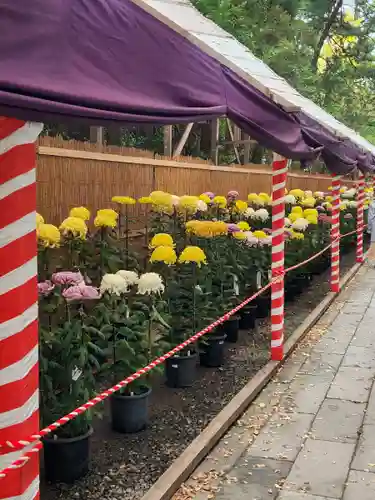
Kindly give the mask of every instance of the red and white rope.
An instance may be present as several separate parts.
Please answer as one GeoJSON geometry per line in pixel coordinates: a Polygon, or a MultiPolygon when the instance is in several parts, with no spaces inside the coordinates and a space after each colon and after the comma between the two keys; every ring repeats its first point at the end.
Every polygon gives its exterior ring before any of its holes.
{"type": "Polygon", "coordinates": [[[285,212],[285,194],[286,180],[288,168],[288,160],[274,153],[272,177],[272,260],[271,267],[272,271],[271,306],[271,360],[282,360],[284,355],[283,345],[284,341],[284,262],[285,212]]]}
{"type": "Polygon", "coordinates": [[[340,268],[340,184],[341,186],[340,176],[333,176],[332,185],[332,214],[331,237],[331,291],[335,292],[339,292],[340,268]]]}
{"type": "Polygon", "coordinates": [[[364,222],[364,216],[365,182],[365,176],[361,173],[358,181],[357,192],[357,238],[356,255],[356,259],[357,263],[362,263],[364,259],[363,254],[363,244],[364,222]]]}

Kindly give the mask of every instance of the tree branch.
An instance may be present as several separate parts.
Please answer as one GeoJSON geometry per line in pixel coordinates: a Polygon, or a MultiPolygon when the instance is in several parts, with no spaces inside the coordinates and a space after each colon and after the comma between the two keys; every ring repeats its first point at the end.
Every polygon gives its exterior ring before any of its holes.
{"type": "Polygon", "coordinates": [[[317,45],[315,49],[312,61],[312,66],[315,72],[317,70],[318,60],[323,46],[326,39],[327,38],[339,12],[343,5],[343,0],[335,0],[335,2],[326,23],[325,24],[317,45]]]}

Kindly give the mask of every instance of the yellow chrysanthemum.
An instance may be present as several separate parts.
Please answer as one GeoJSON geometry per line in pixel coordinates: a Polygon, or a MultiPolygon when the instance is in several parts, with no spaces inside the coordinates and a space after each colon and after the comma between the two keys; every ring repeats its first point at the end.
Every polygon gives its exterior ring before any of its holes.
{"type": "Polygon", "coordinates": [[[318,211],[316,209],[312,208],[308,208],[303,211],[303,215],[305,218],[310,215],[315,216],[313,217],[318,217],[318,211]]]}
{"type": "Polygon", "coordinates": [[[38,213],[36,213],[36,226],[38,227],[40,225],[45,223],[44,218],[38,213]]]}
{"type": "Polygon", "coordinates": [[[251,193],[249,194],[248,195],[248,201],[252,204],[254,204],[260,206],[264,206],[265,203],[263,199],[259,197],[256,193],[251,193]]]}
{"type": "Polygon", "coordinates": [[[111,209],[102,209],[98,210],[96,215],[100,217],[102,217],[102,216],[111,218],[117,221],[119,215],[118,214],[115,210],[111,209]]]}
{"type": "Polygon", "coordinates": [[[237,223],[237,226],[243,231],[249,231],[250,229],[250,227],[248,223],[244,221],[241,221],[237,223]]]}
{"type": "Polygon", "coordinates": [[[271,197],[266,193],[259,193],[259,198],[264,201],[265,204],[269,205],[271,202],[271,197]]]}
{"type": "Polygon", "coordinates": [[[315,206],[316,202],[316,201],[314,197],[308,197],[302,200],[301,199],[301,203],[304,207],[313,208],[315,206]]]}
{"type": "Polygon", "coordinates": [[[179,264],[180,263],[196,263],[200,268],[202,264],[207,264],[206,256],[203,250],[200,248],[196,246],[187,246],[181,253],[178,259],[179,264]]]}
{"type": "Polygon", "coordinates": [[[193,220],[187,222],[185,227],[187,232],[195,235],[200,237],[209,238],[213,237],[227,234],[228,230],[226,222],[220,221],[207,221],[193,220]]]}
{"type": "Polygon", "coordinates": [[[293,231],[290,231],[291,238],[294,239],[303,240],[304,238],[304,234],[300,232],[298,232],[291,230],[293,231]]]}
{"type": "Polygon", "coordinates": [[[233,232],[232,234],[233,238],[238,239],[236,240],[241,240],[241,241],[246,239],[246,235],[245,233],[241,231],[236,231],[238,232],[233,232]]]}
{"type": "Polygon", "coordinates": [[[331,196],[326,196],[325,199],[326,202],[331,203],[332,203],[333,199],[333,197],[331,196]]]}
{"type": "Polygon", "coordinates": [[[340,209],[340,211],[345,211],[347,208],[347,203],[343,202],[341,202],[339,207],[340,209]]]}
{"type": "Polygon", "coordinates": [[[330,191],[332,191],[333,187],[332,186],[328,186],[327,190],[330,191]]]}
{"type": "Polygon", "coordinates": [[[308,224],[316,225],[318,224],[318,220],[317,216],[311,214],[306,216],[306,220],[310,223],[308,224]]]}
{"type": "Polygon", "coordinates": [[[199,199],[207,204],[210,204],[211,203],[211,199],[208,195],[204,194],[201,194],[199,197],[199,199]]]}
{"type": "Polygon", "coordinates": [[[172,206],[172,195],[168,193],[166,193],[162,191],[155,191],[150,194],[150,197],[154,206],[159,207],[168,207],[168,208],[172,206]]]}
{"type": "Polygon", "coordinates": [[[292,209],[291,213],[300,214],[304,213],[303,212],[303,211],[302,207],[298,206],[294,206],[292,209]]]}
{"type": "Polygon", "coordinates": [[[151,198],[152,197],[140,197],[138,200],[139,203],[142,204],[152,204],[153,202],[151,198]]]}
{"type": "Polygon", "coordinates": [[[293,212],[291,213],[290,213],[288,217],[291,222],[294,223],[297,219],[301,218],[302,214],[300,213],[293,212]]]}
{"type": "Polygon", "coordinates": [[[253,232],[253,236],[259,239],[264,239],[268,237],[266,233],[264,231],[260,230],[257,230],[253,232]]]}
{"type": "Polygon", "coordinates": [[[238,200],[235,202],[235,206],[236,210],[240,213],[244,213],[248,208],[248,203],[242,200],[238,200]]]}
{"type": "Polygon", "coordinates": [[[39,243],[45,247],[53,248],[59,246],[61,237],[59,230],[55,225],[42,223],[37,226],[37,238],[39,243]]]}
{"type": "Polygon", "coordinates": [[[88,229],[85,221],[77,217],[67,217],[61,224],[59,229],[61,233],[65,236],[72,236],[72,237],[84,240],[86,237],[88,229]]]}
{"type": "Polygon", "coordinates": [[[133,198],[129,196],[113,196],[111,201],[122,205],[132,205],[136,204],[136,200],[133,198]]]}
{"type": "Polygon", "coordinates": [[[90,219],[90,212],[87,208],[82,206],[83,207],[75,207],[70,210],[69,217],[76,217],[86,221],[90,219]]]}
{"type": "Polygon", "coordinates": [[[227,204],[227,199],[223,196],[215,196],[213,199],[213,203],[218,205],[220,209],[221,208],[226,208],[227,204]]]}
{"type": "Polygon", "coordinates": [[[195,196],[186,195],[179,197],[178,208],[193,213],[197,211],[199,198],[195,196]]]}
{"type": "Polygon", "coordinates": [[[117,219],[109,215],[104,214],[100,214],[95,217],[94,222],[95,227],[99,227],[104,228],[104,227],[115,228],[117,224],[117,219]]]}
{"type": "Polygon", "coordinates": [[[157,262],[162,262],[168,265],[172,265],[176,263],[177,259],[177,256],[175,250],[170,246],[159,246],[154,249],[150,258],[150,263],[157,262]]]}
{"type": "Polygon", "coordinates": [[[326,202],[324,205],[324,207],[328,210],[332,210],[333,206],[330,202],[326,202]]]}
{"type": "Polygon", "coordinates": [[[290,190],[289,194],[294,196],[296,199],[300,200],[304,198],[305,194],[303,190],[299,189],[294,189],[290,190]]]}
{"type": "Polygon", "coordinates": [[[175,245],[173,241],[173,239],[171,235],[166,233],[159,233],[154,235],[150,243],[150,248],[156,248],[160,246],[167,247],[172,247],[172,249],[175,245]]]}

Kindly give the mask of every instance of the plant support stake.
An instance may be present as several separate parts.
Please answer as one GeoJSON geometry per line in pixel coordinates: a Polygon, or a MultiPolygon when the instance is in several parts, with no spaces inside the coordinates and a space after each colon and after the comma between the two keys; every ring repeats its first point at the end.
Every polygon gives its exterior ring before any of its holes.
{"type": "Polygon", "coordinates": [[[285,192],[288,164],[288,160],[274,153],[272,169],[272,267],[272,278],[273,280],[271,290],[271,359],[279,361],[283,359],[284,351],[283,347],[284,335],[284,261],[285,213],[285,192]]]}
{"type": "Polygon", "coordinates": [[[331,234],[331,291],[337,293],[339,292],[340,266],[340,188],[341,184],[340,180],[340,176],[333,176],[332,185],[332,211],[331,234]]]}
{"type": "MultiPolygon", "coordinates": [[[[42,124],[31,123],[9,118],[0,117],[0,354],[0,442],[16,440],[37,431],[39,426],[38,361],[38,318],[36,222],[36,178],[35,165],[36,153],[35,142],[42,129],[42,124]]],[[[34,453],[22,469],[14,469],[2,480],[0,491],[0,500],[13,499],[22,500],[39,498],[39,466],[38,453],[34,453]]],[[[9,449],[0,456],[0,470],[8,466],[22,455],[26,451],[9,449]]]]}

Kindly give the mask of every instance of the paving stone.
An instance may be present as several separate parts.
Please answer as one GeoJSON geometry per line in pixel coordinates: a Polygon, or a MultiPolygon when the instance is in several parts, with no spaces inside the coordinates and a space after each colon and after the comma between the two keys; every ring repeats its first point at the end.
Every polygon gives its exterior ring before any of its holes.
{"type": "Polygon", "coordinates": [[[363,471],[371,470],[372,468],[375,472],[375,426],[371,425],[364,425],[362,429],[362,433],[360,437],[359,442],[352,465],[352,469],[363,471]]]}
{"type": "Polygon", "coordinates": [[[337,499],[341,498],[355,446],[354,444],[338,443],[333,442],[308,439],[294,464],[285,484],[284,489],[308,493],[319,496],[330,497],[337,499]]]}
{"type": "Polygon", "coordinates": [[[323,403],[316,417],[311,430],[311,434],[314,439],[333,441],[337,441],[347,443],[355,443],[358,437],[358,432],[363,420],[366,405],[363,403],[354,403],[350,401],[344,401],[336,399],[326,399],[323,403]]]}
{"type": "Polygon", "coordinates": [[[325,352],[328,354],[344,355],[347,349],[350,344],[355,331],[354,329],[350,334],[342,335],[336,335],[331,334],[330,336],[324,335],[316,346],[314,350],[316,352],[325,352]]]}
{"type": "Polygon", "coordinates": [[[375,385],[373,385],[370,395],[370,396],[365,416],[364,423],[365,424],[375,425],[375,385]]]}
{"type": "Polygon", "coordinates": [[[304,374],[295,379],[289,387],[289,392],[283,399],[283,403],[285,406],[289,405],[295,411],[302,413],[316,414],[327,393],[334,376],[334,373],[322,373],[318,375],[312,375],[304,374]]]}
{"type": "Polygon", "coordinates": [[[360,403],[367,402],[374,374],[373,370],[365,368],[345,367],[341,366],[339,369],[335,377],[327,396],[329,398],[347,400],[360,403]]]}
{"type": "Polygon", "coordinates": [[[350,345],[343,359],[342,366],[351,366],[365,368],[375,368],[375,352],[367,347],[362,347],[350,345]]]}
{"type": "Polygon", "coordinates": [[[363,347],[370,349],[375,346],[375,335],[373,329],[373,324],[375,326],[375,318],[372,322],[371,327],[367,326],[367,322],[364,326],[362,322],[350,343],[350,346],[363,347]]]}
{"type": "Polygon", "coordinates": [[[277,500],[330,500],[330,498],[329,497],[325,497],[307,494],[305,493],[289,491],[282,491],[280,495],[277,500]]]}
{"type": "Polygon", "coordinates": [[[375,474],[358,471],[350,471],[344,495],[342,500],[374,500],[375,496],[375,474]]]}
{"type": "Polygon", "coordinates": [[[222,486],[221,491],[216,494],[215,498],[219,500],[272,500],[276,499],[280,489],[275,486],[281,483],[287,476],[290,470],[292,463],[285,461],[279,461],[268,459],[250,458],[243,461],[240,465],[235,467],[227,477],[222,486]]]}
{"type": "Polygon", "coordinates": [[[336,372],[342,361],[343,357],[339,354],[335,354],[328,351],[313,351],[310,357],[309,357],[301,368],[301,373],[315,374],[319,374],[323,372],[336,372]]]}
{"type": "Polygon", "coordinates": [[[263,429],[249,449],[248,455],[253,456],[278,459],[294,460],[300,450],[303,441],[311,426],[314,416],[310,414],[295,413],[295,414],[274,415],[263,429]]]}

